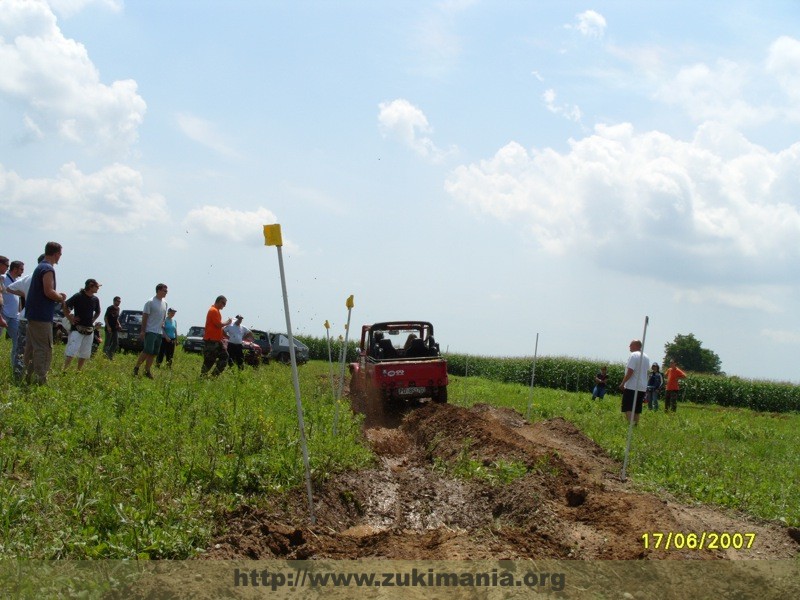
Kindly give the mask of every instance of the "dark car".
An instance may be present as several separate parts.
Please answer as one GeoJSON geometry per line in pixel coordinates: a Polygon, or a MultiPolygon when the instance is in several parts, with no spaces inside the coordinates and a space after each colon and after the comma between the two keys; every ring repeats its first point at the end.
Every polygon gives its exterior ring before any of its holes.
{"type": "Polygon", "coordinates": [[[183,342],[183,350],[186,352],[203,352],[204,344],[203,340],[205,328],[201,326],[191,326],[183,342]]]}
{"type": "MultiPolygon", "coordinates": [[[[287,334],[277,333],[269,334],[271,346],[271,357],[285,364],[290,364],[290,354],[289,339],[287,334]]],[[[310,352],[308,347],[296,338],[294,338],[294,342],[295,356],[297,364],[303,364],[308,361],[310,352]]]]}
{"type": "Polygon", "coordinates": [[[141,330],[143,311],[139,310],[122,310],[119,317],[119,321],[121,326],[118,337],[119,343],[119,349],[123,351],[138,352],[143,351],[143,340],[139,337],[141,330]]]}
{"type": "Polygon", "coordinates": [[[251,332],[253,336],[253,342],[261,348],[262,352],[262,361],[268,364],[270,360],[272,347],[269,333],[263,330],[251,329],[251,332]]]}

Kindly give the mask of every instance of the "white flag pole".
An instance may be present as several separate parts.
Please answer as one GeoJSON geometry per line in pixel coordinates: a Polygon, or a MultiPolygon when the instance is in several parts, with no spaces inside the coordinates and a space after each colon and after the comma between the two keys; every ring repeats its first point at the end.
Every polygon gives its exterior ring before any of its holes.
{"type": "Polygon", "coordinates": [[[330,337],[330,325],[327,319],[324,324],[326,331],[327,348],[328,352],[329,372],[329,378],[333,396],[335,402],[336,399],[336,390],[334,380],[331,346],[330,337]]]}
{"type": "Polygon", "coordinates": [[[354,296],[351,294],[346,301],[346,307],[348,310],[347,322],[345,328],[346,329],[344,342],[341,355],[339,390],[336,400],[335,415],[334,414],[333,432],[334,436],[337,435],[338,427],[339,405],[343,392],[345,364],[346,359],[352,308],[354,307],[354,296]]]}
{"type": "Polygon", "coordinates": [[[535,372],[538,350],[538,342],[539,334],[537,331],[536,335],[534,356],[532,366],[532,372],[531,379],[529,396],[526,415],[526,419],[530,420],[531,411],[534,386],[535,372]]]}
{"type": "Polygon", "coordinates": [[[282,236],[279,224],[263,226],[265,245],[276,245],[278,258],[287,331],[294,389],[298,419],[299,432],[304,464],[310,519],[312,525],[316,523],[314,511],[312,486],[309,462],[309,457],[304,423],[303,410],[300,392],[299,380],[293,336],[291,325],[289,306],[282,253],[282,236]]]}
{"type": "Polygon", "coordinates": [[[638,380],[641,375],[644,354],[647,329],[649,322],[649,318],[647,315],[645,318],[638,368],[634,374],[636,387],[634,393],[633,404],[629,424],[623,466],[621,476],[621,481],[626,481],[626,471],[628,463],[631,442],[637,403],[639,400],[638,380]]]}

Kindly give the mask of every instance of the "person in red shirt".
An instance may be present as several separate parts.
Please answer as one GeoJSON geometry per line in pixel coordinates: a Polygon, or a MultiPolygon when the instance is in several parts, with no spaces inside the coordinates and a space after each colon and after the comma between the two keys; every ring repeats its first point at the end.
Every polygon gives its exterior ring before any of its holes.
{"type": "Polygon", "coordinates": [[[230,318],[223,323],[222,319],[221,310],[226,306],[227,300],[225,296],[221,295],[216,298],[215,303],[208,309],[204,334],[204,358],[200,376],[207,374],[216,363],[212,376],[217,376],[223,371],[228,361],[228,355],[223,343],[225,336],[224,328],[233,322],[230,318]]]}
{"type": "Polygon", "coordinates": [[[674,360],[670,360],[670,366],[665,373],[666,377],[665,412],[675,412],[677,407],[677,401],[679,390],[679,380],[686,377],[686,373],[679,368],[674,360]]]}

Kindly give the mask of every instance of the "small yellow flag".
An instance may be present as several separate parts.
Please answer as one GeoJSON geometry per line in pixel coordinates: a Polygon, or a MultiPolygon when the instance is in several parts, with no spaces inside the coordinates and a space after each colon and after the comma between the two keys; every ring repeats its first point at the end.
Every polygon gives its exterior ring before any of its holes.
{"type": "Polygon", "coordinates": [[[282,246],[282,237],[280,224],[273,224],[271,225],[264,225],[263,229],[265,241],[265,245],[270,246],[282,246]]]}
{"type": "Polygon", "coordinates": [[[327,319],[324,324],[324,326],[326,329],[330,329],[330,325],[327,319]]]}
{"type": "Polygon", "coordinates": [[[354,307],[354,295],[350,295],[347,300],[346,303],[346,308],[351,309],[354,307]]]}

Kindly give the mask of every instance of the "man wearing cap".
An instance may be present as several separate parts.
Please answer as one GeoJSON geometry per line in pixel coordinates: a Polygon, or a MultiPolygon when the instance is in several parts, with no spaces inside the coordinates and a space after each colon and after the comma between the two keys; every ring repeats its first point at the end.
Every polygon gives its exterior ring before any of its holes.
{"type": "Polygon", "coordinates": [[[11,261],[7,272],[0,279],[4,288],[2,292],[3,305],[0,314],[5,319],[7,328],[8,334],[12,342],[11,363],[13,368],[18,351],[18,338],[19,322],[20,302],[21,292],[11,290],[10,286],[21,277],[24,271],[24,263],[20,260],[11,261]]]}
{"type": "Polygon", "coordinates": [[[236,363],[240,370],[244,367],[243,340],[253,340],[253,335],[250,330],[242,326],[243,317],[240,315],[236,315],[234,323],[230,324],[224,328],[225,332],[228,336],[228,352],[230,364],[236,363]]]}
{"type": "Polygon", "coordinates": [[[86,280],[84,287],[66,301],[65,306],[65,316],[72,326],[68,339],[65,354],[64,371],[68,368],[73,358],[77,356],[77,370],[81,369],[85,361],[90,358],[92,346],[94,339],[94,323],[101,313],[101,308],[99,299],[96,295],[101,285],[94,279],[90,278],[86,280]]]}
{"type": "Polygon", "coordinates": [[[169,308],[167,312],[167,316],[164,322],[162,341],[156,361],[156,366],[160,367],[165,357],[166,358],[168,368],[171,368],[177,339],[177,323],[174,317],[177,311],[173,308],[169,308]]]}
{"type": "Polygon", "coordinates": [[[113,303],[106,310],[104,315],[105,337],[103,352],[108,359],[112,360],[118,349],[119,332],[121,329],[121,325],[119,321],[121,300],[119,296],[113,297],[113,303]]]}

